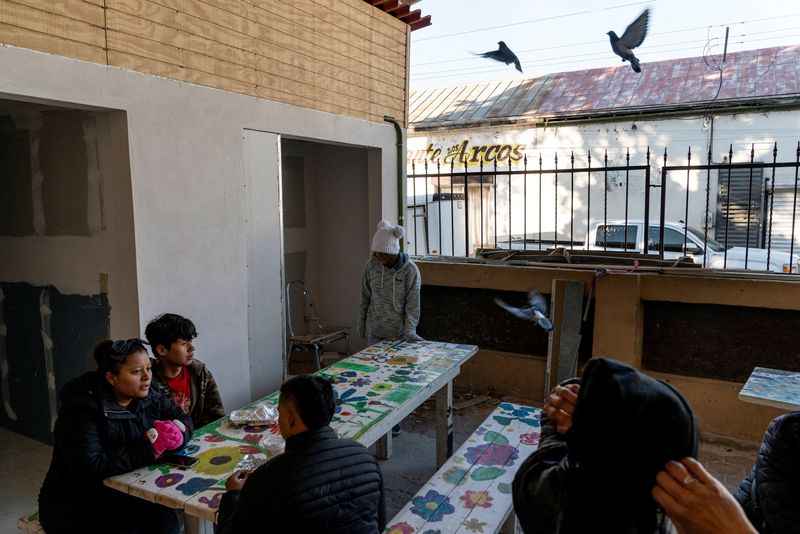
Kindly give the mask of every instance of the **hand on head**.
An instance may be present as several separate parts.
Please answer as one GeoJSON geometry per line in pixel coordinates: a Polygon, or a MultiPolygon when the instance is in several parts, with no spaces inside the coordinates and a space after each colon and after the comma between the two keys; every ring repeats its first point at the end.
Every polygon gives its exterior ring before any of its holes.
{"type": "Polygon", "coordinates": [[[653,497],[665,510],[680,534],[753,534],[757,532],[750,523],[741,507],[723,485],[706,471],[704,467],[695,459],[686,457],[679,462],[670,461],[656,477],[656,484],[652,491],[653,497]]]}
{"type": "Polygon", "coordinates": [[[572,424],[572,417],[580,388],[579,384],[575,383],[564,386],[557,386],[550,395],[546,401],[544,407],[544,411],[547,417],[556,424],[557,430],[560,434],[565,434],[572,424]]]}

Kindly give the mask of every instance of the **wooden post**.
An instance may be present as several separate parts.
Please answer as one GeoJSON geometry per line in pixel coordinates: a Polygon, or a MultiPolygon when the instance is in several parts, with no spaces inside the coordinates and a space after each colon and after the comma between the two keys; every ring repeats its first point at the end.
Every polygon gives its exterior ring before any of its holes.
{"type": "Polygon", "coordinates": [[[517,525],[516,516],[513,509],[510,512],[509,516],[504,522],[500,530],[500,534],[516,534],[516,527],[517,525]]]}
{"type": "Polygon", "coordinates": [[[376,450],[375,454],[376,458],[380,459],[387,460],[391,457],[393,450],[392,439],[392,435],[391,431],[380,438],[376,443],[376,450]]]}
{"type": "Polygon", "coordinates": [[[452,381],[450,381],[435,394],[436,412],[436,469],[440,467],[453,455],[453,394],[452,381]]]}
{"type": "Polygon", "coordinates": [[[548,347],[548,360],[546,372],[544,399],[548,397],[550,391],[559,383],[574,376],[576,372],[578,353],[580,342],[580,331],[583,313],[583,283],[574,281],[554,279],[552,283],[551,302],[551,316],[554,328],[550,336],[548,347]]]}

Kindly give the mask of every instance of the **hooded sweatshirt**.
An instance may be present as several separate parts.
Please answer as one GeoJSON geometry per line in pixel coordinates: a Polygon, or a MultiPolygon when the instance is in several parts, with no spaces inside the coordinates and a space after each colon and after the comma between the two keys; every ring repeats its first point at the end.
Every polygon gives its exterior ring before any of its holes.
{"type": "Polygon", "coordinates": [[[420,314],[420,299],[421,277],[417,267],[407,254],[401,252],[395,265],[387,268],[371,256],[365,267],[361,287],[361,295],[358,325],[358,333],[362,338],[368,335],[381,338],[399,337],[413,339],[417,339],[416,330],[420,314]]]}
{"type": "Polygon", "coordinates": [[[612,532],[616,534],[649,534],[675,531],[673,526],[659,509],[651,494],[656,475],[668,461],[696,455],[697,435],[693,414],[682,395],[669,385],[639,372],[623,363],[602,358],[592,358],[585,367],[570,429],[563,435],[557,433],[555,424],[542,412],[542,429],[539,448],[524,461],[515,475],[512,491],[515,512],[525,534],[546,533],[568,534],[590,532],[612,532]]]}

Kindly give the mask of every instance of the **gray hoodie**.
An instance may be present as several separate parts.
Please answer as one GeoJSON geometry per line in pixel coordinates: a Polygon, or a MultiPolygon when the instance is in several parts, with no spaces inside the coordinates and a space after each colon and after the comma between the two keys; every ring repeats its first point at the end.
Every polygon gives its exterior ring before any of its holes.
{"type": "Polygon", "coordinates": [[[385,267],[372,256],[365,266],[361,287],[361,295],[358,324],[358,333],[363,338],[369,335],[381,338],[391,338],[398,337],[417,339],[416,330],[420,314],[420,298],[421,278],[418,268],[405,253],[401,253],[397,262],[393,267],[385,267]]]}

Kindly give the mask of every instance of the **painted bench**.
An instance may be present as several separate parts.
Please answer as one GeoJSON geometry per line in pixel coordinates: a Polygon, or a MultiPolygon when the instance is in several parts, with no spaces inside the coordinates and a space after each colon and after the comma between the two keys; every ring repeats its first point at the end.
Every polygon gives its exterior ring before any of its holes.
{"type": "Polygon", "coordinates": [[[384,533],[394,534],[457,533],[513,533],[516,525],[511,492],[511,484],[518,468],[527,457],[537,449],[541,430],[539,409],[505,402],[500,404],[456,452],[413,497],[389,523],[384,533]]]}
{"type": "Polygon", "coordinates": [[[44,534],[44,531],[39,522],[38,510],[21,517],[18,522],[18,529],[27,534],[44,534]]]}

